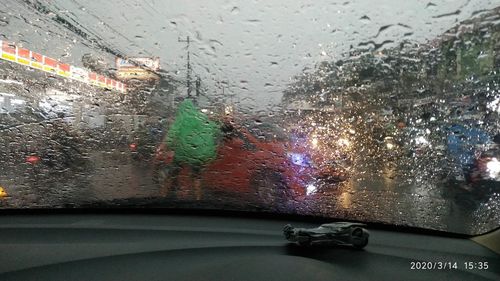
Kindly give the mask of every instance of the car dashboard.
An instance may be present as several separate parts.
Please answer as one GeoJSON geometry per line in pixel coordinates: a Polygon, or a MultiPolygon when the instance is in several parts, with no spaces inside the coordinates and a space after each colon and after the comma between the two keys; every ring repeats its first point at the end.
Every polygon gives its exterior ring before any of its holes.
{"type": "MultiPolygon", "coordinates": [[[[300,247],[285,240],[282,231],[284,225],[291,221],[279,219],[263,219],[236,216],[163,214],[65,214],[13,215],[7,214],[0,217],[0,280],[220,280],[480,280],[500,280],[500,264],[499,255],[469,239],[392,231],[368,228],[371,240],[363,250],[339,246],[300,247]]],[[[294,226],[309,228],[320,225],[312,222],[292,221],[294,226]]]]}

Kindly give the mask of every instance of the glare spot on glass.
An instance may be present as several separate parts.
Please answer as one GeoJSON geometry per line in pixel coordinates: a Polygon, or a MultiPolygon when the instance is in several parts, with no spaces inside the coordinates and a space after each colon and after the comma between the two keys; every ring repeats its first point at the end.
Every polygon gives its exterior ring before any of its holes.
{"type": "Polygon", "coordinates": [[[428,144],[428,141],[422,136],[418,136],[420,137],[415,138],[415,143],[418,145],[423,145],[428,144]]]}
{"type": "Polygon", "coordinates": [[[316,193],[317,189],[317,188],[314,184],[310,183],[312,184],[308,184],[306,188],[306,195],[311,195],[315,193],[316,193]]]}
{"type": "Polygon", "coordinates": [[[387,143],[386,145],[388,149],[392,150],[394,147],[395,146],[391,143],[387,143]]]}
{"type": "Polygon", "coordinates": [[[498,113],[500,113],[500,97],[497,97],[492,101],[487,104],[487,108],[498,113]]]}

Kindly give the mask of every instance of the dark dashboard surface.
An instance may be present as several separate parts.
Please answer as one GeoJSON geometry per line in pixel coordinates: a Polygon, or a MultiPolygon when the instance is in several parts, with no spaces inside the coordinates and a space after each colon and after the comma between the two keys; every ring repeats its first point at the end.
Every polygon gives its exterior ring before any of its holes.
{"type": "MultiPolygon", "coordinates": [[[[0,215],[0,280],[209,280],[500,280],[500,256],[468,239],[444,237],[370,229],[370,242],[364,250],[357,250],[345,247],[312,247],[302,248],[286,242],[282,235],[282,227],[291,221],[280,220],[191,215],[44,215],[0,215]],[[416,264],[423,262],[456,263],[456,269],[411,269],[416,264]],[[464,265],[471,262],[475,269],[469,269],[464,265]],[[483,269],[477,269],[480,262],[483,269]],[[483,268],[486,262],[489,269],[483,268]]],[[[292,222],[295,227],[316,227],[318,224],[292,222]]]]}

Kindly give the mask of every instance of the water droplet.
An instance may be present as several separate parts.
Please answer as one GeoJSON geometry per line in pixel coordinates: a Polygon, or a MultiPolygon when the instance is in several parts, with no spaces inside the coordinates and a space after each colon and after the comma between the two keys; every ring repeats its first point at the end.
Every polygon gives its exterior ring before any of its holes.
{"type": "Polygon", "coordinates": [[[363,24],[367,24],[371,22],[371,19],[366,15],[365,15],[361,17],[360,20],[363,24]]]}
{"type": "Polygon", "coordinates": [[[240,11],[238,7],[233,7],[231,10],[231,14],[235,15],[239,14],[240,11]]]}
{"type": "Polygon", "coordinates": [[[436,7],[437,5],[431,2],[429,2],[428,4],[427,2],[426,9],[427,9],[436,7]]]}

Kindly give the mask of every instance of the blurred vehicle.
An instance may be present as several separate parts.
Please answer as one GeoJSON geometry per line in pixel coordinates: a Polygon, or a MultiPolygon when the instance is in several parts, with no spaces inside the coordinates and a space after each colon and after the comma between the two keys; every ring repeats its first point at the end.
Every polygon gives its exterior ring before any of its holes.
{"type": "Polygon", "coordinates": [[[461,171],[452,171],[451,175],[455,177],[455,180],[465,180],[466,183],[471,183],[478,178],[478,175],[485,172],[488,170],[489,157],[485,154],[483,152],[490,141],[490,139],[487,133],[477,128],[470,128],[460,125],[453,125],[449,127],[449,133],[447,139],[447,149],[455,164],[461,171]],[[478,172],[478,170],[483,170],[484,172],[478,172]]]}
{"type": "Polygon", "coordinates": [[[39,136],[24,146],[25,148],[23,156],[24,162],[30,166],[30,170],[36,174],[40,174],[65,171],[71,169],[84,169],[89,167],[90,163],[82,149],[83,141],[82,137],[70,128],[70,125],[61,120],[56,119],[46,125],[46,130],[43,135],[39,136]]]}
{"type": "Polygon", "coordinates": [[[475,182],[483,180],[487,180],[500,181],[500,163],[499,158],[488,154],[482,154],[476,161],[476,166],[472,169],[474,169],[471,173],[471,182],[475,182]]]}
{"type": "Polygon", "coordinates": [[[129,150],[131,154],[132,159],[139,161],[147,161],[151,160],[155,153],[155,149],[160,140],[159,134],[155,132],[156,128],[152,127],[145,126],[141,126],[132,133],[129,137],[127,142],[129,150]]]}
{"type": "Polygon", "coordinates": [[[494,143],[490,143],[484,151],[481,151],[475,160],[471,172],[470,179],[472,183],[482,181],[500,181],[500,150],[498,141],[498,137],[494,143]]]}
{"type": "Polygon", "coordinates": [[[288,153],[293,163],[297,165],[310,168],[314,178],[328,184],[345,181],[351,176],[352,162],[353,141],[351,138],[351,133],[341,133],[322,126],[317,126],[313,129],[297,128],[291,129],[288,153]],[[336,137],[332,137],[335,133],[336,137]]]}
{"type": "MultiPolygon", "coordinates": [[[[233,127],[227,131],[224,138],[219,145],[216,159],[210,163],[203,170],[201,175],[203,186],[217,190],[249,195],[255,194],[259,201],[270,204],[276,201],[285,201],[292,197],[299,197],[305,195],[305,187],[304,183],[312,181],[310,167],[294,164],[285,152],[285,143],[276,141],[263,141],[258,139],[244,127],[233,127]]],[[[156,151],[154,162],[155,180],[163,184],[169,173],[174,156],[174,152],[169,150],[164,143],[161,143],[156,151]]],[[[178,184],[180,189],[188,188],[187,167],[181,167],[178,184]]]]}
{"type": "Polygon", "coordinates": [[[360,223],[339,222],[324,224],[316,228],[294,228],[289,224],[285,225],[283,232],[285,237],[288,241],[295,242],[303,246],[308,246],[316,244],[339,245],[348,245],[360,249],[365,247],[368,243],[369,233],[363,228],[365,225],[360,223]]]}
{"type": "Polygon", "coordinates": [[[326,155],[320,150],[310,146],[307,142],[302,143],[290,143],[288,147],[287,154],[288,158],[294,165],[303,169],[307,169],[314,179],[320,180],[323,183],[332,183],[345,181],[349,178],[351,161],[346,154],[338,153],[332,156],[326,155]]]}

